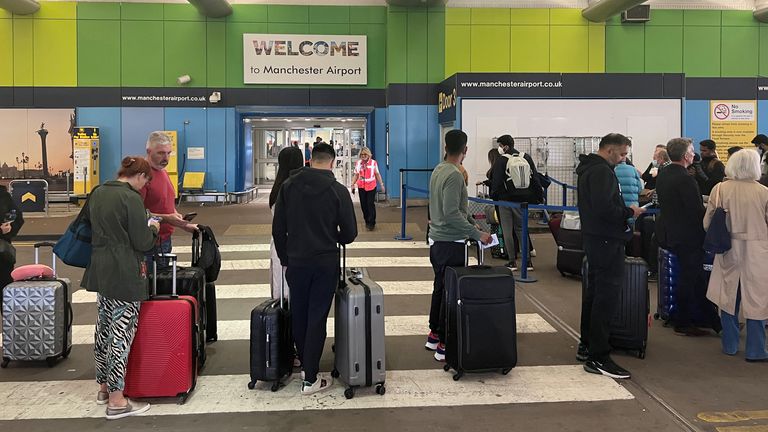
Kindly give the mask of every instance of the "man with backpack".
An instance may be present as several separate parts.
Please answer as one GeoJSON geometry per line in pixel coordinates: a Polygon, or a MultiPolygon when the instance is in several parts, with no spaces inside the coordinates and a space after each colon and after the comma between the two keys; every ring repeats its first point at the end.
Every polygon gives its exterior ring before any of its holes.
{"type": "MultiPolygon", "coordinates": [[[[499,145],[498,150],[502,156],[496,160],[491,170],[491,182],[490,195],[493,200],[515,202],[540,203],[543,193],[534,162],[530,155],[519,151],[514,148],[514,139],[509,135],[503,135],[496,140],[499,145]]],[[[521,208],[512,208],[499,206],[500,222],[504,233],[515,233],[516,237],[522,242],[523,237],[522,228],[527,221],[523,220],[523,213],[521,208]]],[[[514,255],[510,253],[511,261],[506,265],[513,271],[517,270],[517,251],[512,248],[507,248],[514,251],[514,255]]],[[[529,256],[528,262],[522,264],[527,266],[529,271],[533,270],[532,262],[529,256]]]]}

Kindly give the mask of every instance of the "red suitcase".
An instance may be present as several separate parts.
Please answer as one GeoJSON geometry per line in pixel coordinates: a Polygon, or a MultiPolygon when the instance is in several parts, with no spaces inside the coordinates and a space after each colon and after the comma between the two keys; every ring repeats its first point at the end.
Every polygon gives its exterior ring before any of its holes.
{"type": "MultiPolygon", "coordinates": [[[[153,283],[153,295],[141,305],[137,331],[129,354],[124,392],[126,396],[134,398],[156,398],[179,397],[179,404],[183,404],[195,387],[199,369],[198,360],[200,321],[198,303],[194,296],[177,296],[176,278],[177,256],[167,253],[172,263],[173,271],[172,296],[156,296],[156,284],[153,283]]],[[[155,267],[152,274],[157,276],[155,267]]]]}

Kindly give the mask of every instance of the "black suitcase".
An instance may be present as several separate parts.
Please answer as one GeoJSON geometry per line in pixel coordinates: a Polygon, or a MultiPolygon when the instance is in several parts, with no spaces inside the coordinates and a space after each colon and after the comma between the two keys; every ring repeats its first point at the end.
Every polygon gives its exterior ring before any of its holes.
{"type": "Polygon", "coordinates": [[[290,311],[281,291],[281,299],[268,299],[253,309],[251,315],[250,344],[250,374],[251,380],[248,384],[248,389],[253,389],[258,381],[265,381],[272,382],[271,390],[275,392],[283,385],[284,379],[292,375],[295,352],[293,348],[293,343],[290,311]]]}
{"type": "Polygon", "coordinates": [[[581,268],[585,253],[583,249],[583,243],[582,232],[578,230],[561,229],[557,231],[557,242],[558,248],[556,262],[557,270],[564,276],[569,274],[576,276],[581,275],[581,268]]]}
{"type": "Polygon", "coordinates": [[[637,222],[639,231],[641,236],[642,250],[642,258],[644,258],[648,266],[648,270],[653,274],[658,274],[658,255],[659,245],[656,238],[655,231],[656,221],[654,215],[649,216],[641,217],[637,222]]]}
{"type": "Polygon", "coordinates": [[[216,292],[215,283],[210,282],[205,284],[205,308],[206,312],[205,325],[205,338],[206,342],[212,342],[217,341],[218,337],[217,332],[217,317],[216,292]]]}
{"type": "Polygon", "coordinates": [[[517,363],[517,356],[515,290],[514,278],[511,271],[505,267],[493,267],[482,265],[482,250],[478,254],[480,265],[461,267],[447,267],[445,275],[444,309],[446,360],[445,371],[453,369],[457,372],[452,378],[457,381],[467,372],[475,372],[499,370],[506,375],[517,363]]]}
{"type": "MultiPolygon", "coordinates": [[[[624,280],[619,298],[619,305],[610,325],[610,344],[614,349],[635,352],[640,360],[645,358],[650,320],[650,294],[647,281],[648,267],[643,258],[626,257],[625,264],[624,280]]],[[[588,265],[587,260],[583,259],[582,294],[586,292],[588,265]]]]}

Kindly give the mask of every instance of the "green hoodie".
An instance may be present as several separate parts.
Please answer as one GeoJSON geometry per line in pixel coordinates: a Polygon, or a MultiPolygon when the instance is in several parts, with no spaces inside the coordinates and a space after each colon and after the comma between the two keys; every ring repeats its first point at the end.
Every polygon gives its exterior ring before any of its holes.
{"type": "Polygon", "coordinates": [[[97,292],[107,298],[125,301],[139,301],[148,299],[148,282],[145,264],[145,252],[153,248],[158,232],[153,228],[148,227],[147,216],[140,194],[127,183],[119,181],[109,181],[94,190],[89,198],[90,218],[92,229],[92,251],[91,262],[85,271],[81,285],[89,291],[97,292]]]}
{"type": "Polygon", "coordinates": [[[480,240],[481,232],[475,228],[473,220],[468,216],[468,195],[463,176],[455,164],[444,161],[437,165],[432,173],[429,186],[430,238],[435,241],[455,241],[470,239],[480,240]]]}

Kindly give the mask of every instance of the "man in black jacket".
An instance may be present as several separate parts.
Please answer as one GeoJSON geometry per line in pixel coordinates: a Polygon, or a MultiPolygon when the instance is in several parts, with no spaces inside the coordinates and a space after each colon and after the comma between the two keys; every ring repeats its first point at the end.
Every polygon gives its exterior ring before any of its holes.
{"type": "MultiPolygon", "coordinates": [[[[22,213],[7,190],[5,186],[0,185],[0,238],[6,242],[11,243],[13,238],[17,235],[24,223],[22,213]]],[[[0,257],[0,289],[13,281],[11,274],[13,270],[15,261],[15,257],[0,257]]],[[[0,296],[0,306],[2,306],[2,296],[0,296]]]]}
{"type": "Polygon", "coordinates": [[[330,388],[332,377],[320,377],[318,373],[321,356],[326,337],[326,323],[335,290],[338,283],[340,262],[338,244],[349,244],[357,237],[357,224],[352,201],[346,188],[336,180],[333,171],[335,152],[329,144],[321,143],[314,146],[310,166],[299,169],[284,183],[276,200],[272,231],[276,252],[283,266],[287,266],[286,279],[291,289],[291,305],[292,331],[303,370],[302,394],[310,394],[330,388]]]}
{"type": "MultiPolygon", "coordinates": [[[[530,179],[528,188],[518,188],[507,177],[506,169],[509,158],[521,154],[514,146],[514,139],[509,135],[503,135],[497,139],[499,153],[503,155],[495,161],[491,169],[491,180],[490,195],[493,200],[535,204],[541,202],[542,189],[534,162],[530,155],[524,153],[523,157],[530,167],[530,179]]],[[[529,222],[523,220],[523,214],[522,209],[499,206],[500,221],[503,233],[510,239],[515,235],[521,243],[523,238],[522,231],[523,223],[529,222]]],[[[507,266],[513,271],[517,270],[516,260],[517,256],[517,249],[508,244],[507,251],[511,259],[507,266]]],[[[528,263],[522,263],[529,271],[534,269],[529,256],[528,263]]],[[[530,244],[529,249],[535,249],[530,244]]]]}
{"type": "Polygon", "coordinates": [[[630,373],[610,359],[609,326],[618,305],[620,292],[624,276],[625,244],[633,234],[626,221],[631,217],[637,217],[645,211],[637,206],[626,207],[620,193],[620,188],[614,170],[615,165],[626,159],[632,141],[620,134],[611,133],[601,139],[598,152],[580,157],[580,163],[576,170],[578,176],[577,193],[584,247],[589,266],[586,289],[583,295],[581,321],[581,339],[577,353],[577,360],[586,361],[584,368],[587,372],[606,375],[615,378],[630,378],[630,373]]]}
{"type": "Polygon", "coordinates": [[[709,195],[713,187],[724,180],[725,176],[725,164],[719,160],[716,150],[716,142],[710,139],[705,139],[700,142],[700,147],[701,161],[698,168],[696,167],[697,174],[696,178],[702,195],[709,195]]]}
{"type": "Polygon", "coordinates": [[[679,266],[679,275],[677,293],[677,310],[671,318],[676,334],[691,336],[703,336],[709,333],[694,326],[693,318],[695,311],[699,311],[704,321],[718,329],[719,322],[707,299],[702,277],[703,255],[702,247],[705,235],[703,220],[705,211],[701,194],[697,182],[688,174],[687,169],[693,162],[694,154],[692,143],[686,138],[675,138],[669,141],[667,148],[672,163],[658,174],[657,191],[660,210],[656,226],[656,234],[659,245],[677,255],[679,266]]]}

